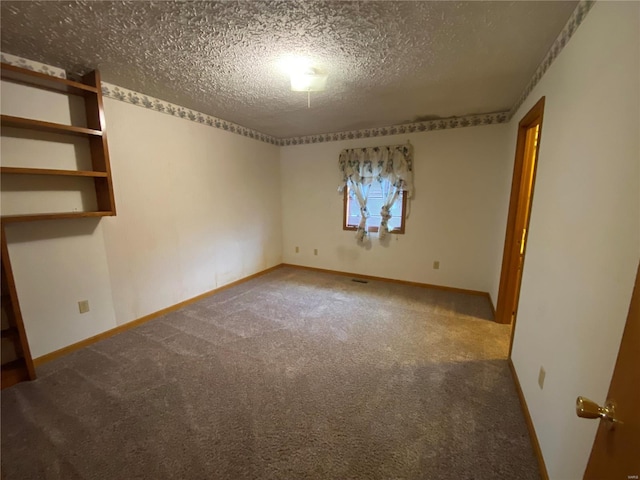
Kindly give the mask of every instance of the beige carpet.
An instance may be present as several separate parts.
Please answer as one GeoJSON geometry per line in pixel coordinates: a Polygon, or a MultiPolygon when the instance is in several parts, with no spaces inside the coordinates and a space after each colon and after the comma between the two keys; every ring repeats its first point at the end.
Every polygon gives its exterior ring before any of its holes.
{"type": "Polygon", "coordinates": [[[514,479],[536,479],[539,474],[506,360],[509,328],[492,322],[489,301],[481,297],[375,281],[356,283],[347,277],[289,268],[282,268],[40,367],[37,381],[23,383],[2,392],[2,470],[6,479],[514,479]]]}

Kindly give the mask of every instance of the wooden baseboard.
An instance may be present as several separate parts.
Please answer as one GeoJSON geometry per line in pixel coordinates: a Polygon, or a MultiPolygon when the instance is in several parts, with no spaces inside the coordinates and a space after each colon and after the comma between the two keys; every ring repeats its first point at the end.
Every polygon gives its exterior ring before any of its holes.
{"type": "Polygon", "coordinates": [[[395,279],[384,277],[366,275],[348,272],[332,270],[314,267],[283,263],[282,266],[333,274],[363,279],[390,282],[405,285],[436,289],[486,297],[489,301],[494,317],[495,319],[495,309],[490,294],[487,292],[459,288],[432,284],[395,279]]]}
{"type": "Polygon", "coordinates": [[[548,474],[542,453],[529,411],[526,402],[516,371],[511,358],[509,358],[508,363],[514,382],[518,395],[525,419],[527,427],[536,458],[537,459],[542,480],[549,480],[548,474]]]}
{"type": "Polygon", "coordinates": [[[41,356],[33,360],[34,366],[38,366],[63,356],[107,338],[122,332],[129,330],[158,317],[177,310],[214,294],[268,273],[282,267],[282,263],[275,266],[248,276],[220,287],[155,312],[140,318],[126,323],[101,333],[78,342],[41,356]]]}
{"type": "Polygon", "coordinates": [[[484,296],[488,299],[495,316],[495,311],[490,295],[486,292],[408,281],[332,270],[283,263],[248,276],[197,296],[119,326],[65,347],[33,359],[34,366],[38,366],[68,354],[104,339],[136,327],[155,318],[174,311],[212,295],[282,267],[289,267],[327,273],[335,274],[357,278],[390,282],[406,285],[437,289],[480,296],[484,296]]]}

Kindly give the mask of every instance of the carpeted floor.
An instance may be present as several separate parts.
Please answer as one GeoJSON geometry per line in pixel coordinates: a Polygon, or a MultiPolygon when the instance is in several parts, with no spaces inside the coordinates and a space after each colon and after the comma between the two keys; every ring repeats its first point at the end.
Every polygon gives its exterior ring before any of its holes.
{"type": "Polygon", "coordinates": [[[507,361],[509,327],[492,323],[489,302],[481,297],[375,281],[356,283],[347,277],[289,268],[282,268],[40,367],[38,379],[2,391],[2,470],[6,479],[345,479],[540,479],[507,361]]]}

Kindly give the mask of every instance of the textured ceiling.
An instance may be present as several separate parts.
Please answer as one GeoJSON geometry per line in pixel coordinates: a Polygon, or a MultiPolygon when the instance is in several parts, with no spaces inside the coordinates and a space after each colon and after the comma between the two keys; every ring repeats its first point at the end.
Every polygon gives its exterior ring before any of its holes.
{"type": "Polygon", "coordinates": [[[465,2],[371,1],[271,1],[176,2],[170,1],[1,2],[1,51],[80,73],[99,68],[105,81],[150,95],[278,137],[286,137],[384,126],[442,117],[506,111],[513,106],[577,4],[576,1],[465,2]],[[327,91],[311,94],[311,109],[307,109],[306,93],[290,92],[288,76],[277,66],[280,59],[288,54],[305,55],[329,75],[327,91]]]}

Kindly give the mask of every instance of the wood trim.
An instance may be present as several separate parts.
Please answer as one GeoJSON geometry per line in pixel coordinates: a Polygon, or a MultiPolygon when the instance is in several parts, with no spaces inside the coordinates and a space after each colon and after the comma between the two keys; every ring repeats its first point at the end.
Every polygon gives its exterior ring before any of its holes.
{"type": "Polygon", "coordinates": [[[116,215],[116,207],[110,163],[106,124],[102,94],[101,89],[101,76],[99,70],[95,70],[82,77],[83,81],[87,84],[95,87],[98,91],[97,95],[85,99],[85,109],[88,127],[98,130],[102,132],[102,136],[91,138],[89,142],[91,151],[92,167],[93,171],[103,171],[107,173],[106,178],[97,178],[94,180],[98,210],[111,211],[116,215]]]}
{"type": "Polygon", "coordinates": [[[520,402],[531,441],[532,446],[538,463],[542,480],[549,480],[549,476],[546,467],[538,439],[528,408],[514,365],[511,358],[507,359],[508,364],[520,402]]]}
{"type": "Polygon", "coordinates": [[[404,285],[435,289],[467,294],[486,297],[493,308],[493,304],[490,296],[488,292],[479,291],[439,285],[395,279],[385,277],[373,276],[355,273],[340,271],[319,268],[292,264],[283,263],[282,266],[300,269],[332,274],[370,280],[382,281],[404,285]]]}
{"type": "Polygon", "coordinates": [[[1,115],[0,120],[2,126],[9,127],[13,127],[62,134],[69,134],[93,137],[100,137],[104,134],[102,131],[89,128],[80,127],[32,119],[5,115],[1,115]]]}
{"type": "MultiPolygon", "coordinates": [[[[508,286],[511,257],[510,253],[515,237],[515,228],[523,170],[523,165],[526,142],[526,131],[533,124],[539,121],[540,127],[538,141],[539,146],[542,138],[542,124],[545,101],[544,95],[531,109],[518,124],[518,132],[512,180],[508,214],[503,251],[502,264],[496,311],[496,322],[506,324],[511,323],[511,316],[508,311],[506,291],[508,286]]],[[[537,151],[536,153],[536,169],[537,167],[537,151]]],[[[533,186],[531,194],[533,195],[533,186]]]]}
{"type": "Polygon", "coordinates": [[[349,186],[345,183],[343,191],[343,215],[342,224],[343,230],[349,230],[354,231],[358,229],[355,226],[353,227],[347,224],[348,212],[348,196],[349,186]]]}
{"type": "Polygon", "coordinates": [[[275,266],[248,276],[212,290],[196,296],[142,317],[138,319],[128,322],[96,335],[62,348],[41,356],[34,359],[33,362],[36,367],[61,357],[102,340],[131,329],[143,324],[151,320],[189,305],[209,296],[263,275],[282,267],[282,263],[275,266]]]}
{"type": "Polygon", "coordinates": [[[18,167],[3,167],[0,167],[0,174],[10,174],[33,175],[44,175],[67,176],[94,177],[106,177],[108,173],[97,171],[71,170],[53,169],[30,168],[18,167]]]}
{"type": "Polygon", "coordinates": [[[402,212],[401,223],[400,227],[397,232],[395,230],[390,232],[390,233],[394,233],[405,234],[405,230],[407,213],[407,204],[409,193],[408,191],[403,191],[402,194],[402,212]]]}
{"type": "Polygon", "coordinates": [[[107,211],[87,211],[83,212],[63,212],[57,213],[35,214],[6,215],[1,217],[2,224],[32,221],[51,220],[73,218],[85,218],[98,217],[111,216],[115,215],[115,212],[107,211]]]}
{"type": "MultiPolygon", "coordinates": [[[[511,327],[510,332],[509,347],[508,354],[508,358],[511,359],[515,334],[515,320],[514,318],[514,323],[511,327]]],[[[496,322],[498,323],[502,323],[497,320],[497,315],[496,317],[496,322]]]]}

